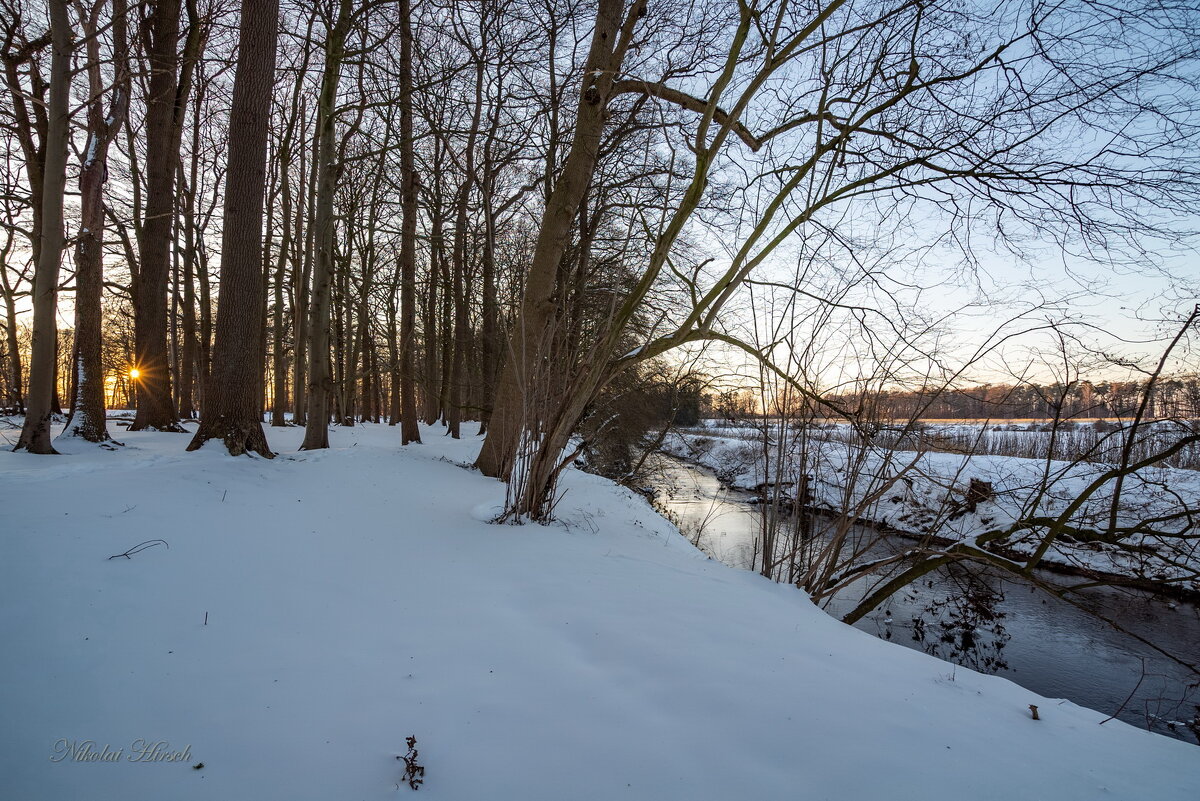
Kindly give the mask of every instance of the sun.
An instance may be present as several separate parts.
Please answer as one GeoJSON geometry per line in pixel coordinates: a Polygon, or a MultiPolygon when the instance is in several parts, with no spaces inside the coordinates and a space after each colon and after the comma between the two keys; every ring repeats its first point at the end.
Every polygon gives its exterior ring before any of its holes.
{"type": "Polygon", "coordinates": [[[140,370],[136,368],[131,368],[129,371],[129,377],[133,379],[138,379],[140,376],[140,370]]]}

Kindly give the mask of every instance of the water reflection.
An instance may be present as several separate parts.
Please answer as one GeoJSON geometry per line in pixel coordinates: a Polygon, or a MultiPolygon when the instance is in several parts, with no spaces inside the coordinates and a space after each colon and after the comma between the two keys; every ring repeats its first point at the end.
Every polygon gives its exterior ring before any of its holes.
{"type": "MultiPolygon", "coordinates": [[[[855,624],[858,628],[979,671],[1003,675],[1048,698],[1064,698],[1152,730],[1192,742],[1200,742],[1200,677],[1132,637],[1115,630],[1074,605],[1052,597],[1012,577],[956,567],[938,570],[892,597],[888,602],[855,624]]],[[[670,457],[658,456],[651,463],[657,503],[691,541],[708,554],[733,567],[752,569],[762,519],[751,495],[726,488],[710,473],[670,457]]],[[[1200,608],[1190,604],[1165,602],[1138,591],[1098,588],[1087,591],[1082,603],[1113,619],[1118,625],[1190,663],[1200,665],[1200,608]]],[[[871,590],[866,579],[846,587],[827,602],[826,611],[839,618],[850,610],[871,590]]],[[[905,540],[893,539],[876,547],[898,549],[910,546],[905,540]]],[[[1057,574],[1040,573],[1038,579],[1052,583],[1063,581],[1057,574]]]]}

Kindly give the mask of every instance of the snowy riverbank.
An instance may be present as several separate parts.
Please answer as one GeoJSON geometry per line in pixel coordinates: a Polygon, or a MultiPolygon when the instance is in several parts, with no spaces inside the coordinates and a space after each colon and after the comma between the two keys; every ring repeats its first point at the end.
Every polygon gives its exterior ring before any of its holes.
{"type": "MultiPolygon", "coordinates": [[[[753,492],[780,475],[786,492],[794,492],[798,475],[808,474],[808,502],[817,509],[840,510],[848,504],[860,505],[859,518],[914,537],[933,535],[940,543],[967,540],[1022,520],[1057,517],[1108,467],[1102,464],[1059,462],[1003,456],[876,450],[865,453],[842,442],[811,440],[803,470],[795,458],[781,459],[773,446],[769,468],[754,430],[712,428],[670,434],[662,445],[667,453],[713,470],[725,484],[753,492]],[[988,483],[992,496],[968,505],[971,479],[988,483]]],[[[1163,537],[1150,533],[1134,533],[1114,543],[1060,537],[1044,555],[1044,563],[1094,575],[1124,576],[1149,583],[1169,581],[1186,597],[1200,597],[1200,538],[1192,525],[1190,539],[1163,537]]],[[[1155,466],[1125,480],[1118,526],[1132,526],[1139,520],[1179,514],[1180,520],[1155,524],[1154,529],[1188,530],[1186,515],[1200,515],[1200,471],[1155,466]]],[[[1106,528],[1114,483],[1110,482],[1070,517],[1070,524],[1085,530],[1106,528]]],[[[1000,544],[1005,555],[1022,559],[1037,550],[1039,529],[1019,533],[1000,544]]]]}
{"type": "Polygon", "coordinates": [[[513,527],[485,523],[503,499],[503,485],[465,469],[479,440],[452,441],[427,428],[423,446],[400,449],[397,428],[333,428],[329,451],[296,453],[302,430],[267,430],[278,459],[227,458],[215,446],[187,455],[182,435],[117,432],[127,447],[51,458],[0,452],[5,557],[0,566],[1,678],[0,788],[4,797],[24,799],[386,799],[413,792],[400,785],[405,736],[415,735],[427,778],[419,796],[436,799],[971,799],[1193,799],[1200,782],[1197,747],[1143,732],[1067,702],[1043,699],[1001,678],[975,674],[845,627],[812,606],[799,592],[704,558],[636,496],[595,476],[568,471],[558,525],[513,527]],[[130,762],[138,738],[188,752],[186,761],[130,762]],[[57,759],[63,743],[124,750],[118,762],[57,759]],[[127,558],[107,559],[154,537],[168,541],[127,558]]]}

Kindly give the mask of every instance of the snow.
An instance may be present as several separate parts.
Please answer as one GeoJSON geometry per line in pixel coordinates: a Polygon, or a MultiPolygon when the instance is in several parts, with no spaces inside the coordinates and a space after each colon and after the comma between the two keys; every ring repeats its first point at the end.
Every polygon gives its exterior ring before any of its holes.
{"type": "Polygon", "coordinates": [[[303,429],[267,429],[278,459],[230,458],[214,445],[186,454],[187,436],[150,432],[123,433],[126,447],[110,453],[93,447],[59,458],[0,452],[5,552],[0,564],[0,710],[0,797],[17,799],[390,799],[413,792],[400,784],[405,736],[415,735],[427,778],[419,796],[431,799],[1018,799],[1196,799],[1200,781],[1200,750],[1087,710],[871,637],[825,616],[797,591],[705,558],[637,496],[594,476],[568,469],[555,525],[492,525],[482,520],[503,502],[504,486],[465,468],[478,450],[478,439],[450,440],[434,428],[422,430],[424,445],[401,448],[395,427],[332,428],[330,450],[296,453],[303,429]],[[119,762],[52,761],[62,740],[123,753],[119,762]],[[187,750],[186,761],[130,762],[138,738],[169,753],[187,750]],[[169,542],[126,558],[108,559],[155,537],[169,542]]]}
{"type": "Polygon", "coordinates": [[[83,167],[86,169],[91,167],[95,160],[99,144],[99,139],[94,133],[89,135],[83,167]]]}

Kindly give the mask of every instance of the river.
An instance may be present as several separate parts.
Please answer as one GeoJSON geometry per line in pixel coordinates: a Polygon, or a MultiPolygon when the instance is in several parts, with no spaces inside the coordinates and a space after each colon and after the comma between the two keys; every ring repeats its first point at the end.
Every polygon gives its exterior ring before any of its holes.
{"type": "MultiPolygon", "coordinates": [[[[1010,575],[985,574],[969,580],[961,570],[940,570],[892,597],[890,601],[854,625],[873,634],[983,672],[1000,674],[1048,698],[1064,698],[1147,729],[1195,743],[1200,739],[1200,677],[1128,635],[1122,633],[1067,602],[1061,601],[1010,575]],[[954,601],[966,580],[975,581],[976,595],[989,596],[984,618],[966,617],[954,601]]],[[[668,456],[656,455],[647,460],[657,503],[695,544],[709,555],[736,568],[750,569],[762,519],[751,494],[725,488],[709,471],[668,456]]],[[[1144,592],[1099,588],[1086,592],[1086,601],[1127,629],[1193,664],[1200,664],[1200,608],[1192,604],[1158,599],[1144,592]]],[[[856,583],[837,593],[825,607],[830,614],[841,618],[866,593],[866,582],[856,583]]],[[[877,548],[906,548],[912,544],[894,537],[877,548]]],[[[1046,571],[1038,577],[1055,584],[1065,581],[1062,577],[1046,571]]]]}

